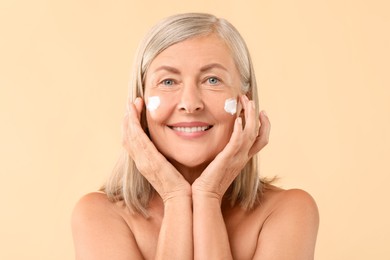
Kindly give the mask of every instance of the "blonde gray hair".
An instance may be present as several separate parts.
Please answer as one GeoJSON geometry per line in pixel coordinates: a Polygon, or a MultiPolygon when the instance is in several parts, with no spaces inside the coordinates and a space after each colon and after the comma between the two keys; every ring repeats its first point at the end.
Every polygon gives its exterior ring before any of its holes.
{"type": "MultiPolygon", "coordinates": [[[[173,44],[183,41],[190,38],[215,34],[221,38],[231,50],[231,54],[241,76],[242,85],[241,89],[249,98],[254,100],[258,112],[258,105],[257,86],[253,66],[248,49],[243,39],[235,27],[230,24],[227,20],[208,14],[200,13],[186,13],[168,17],[157,24],[152,28],[139,45],[135,59],[132,76],[130,82],[129,99],[133,100],[137,97],[144,97],[144,81],[150,64],[157,55],[173,44]]],[[[138,212],[142,214],[146,217],[148,216],[147,208],[150,200],[154,194],[154,190],[150,184],[137,169],[134,162],[125,150],[118,161],[111,175],[101,189],[113,201],[124,201],[125,205],[133,212],[138,212]]],[[[259,178],[257,158],[255,155],[246,165],[239,176],[233,182],[226,195],[230,201],[232,205],[239,204],[246,209],[251,209],[260,197],[263,183],[259,178]]],[[[145,112],[141,117],[141,124],[146,131],[146,127],[145,112]]]]}

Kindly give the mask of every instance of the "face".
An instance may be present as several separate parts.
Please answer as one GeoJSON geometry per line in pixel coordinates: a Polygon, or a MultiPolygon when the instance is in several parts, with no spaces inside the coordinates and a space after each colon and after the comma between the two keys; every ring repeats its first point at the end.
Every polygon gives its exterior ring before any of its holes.
{"type": "Polygon", "coordinates": [[[147,105],[146,118],[151,139],[161,153],[171,161],[177,167],[197,168],[210,163],[229,141],[233,128],[234,121],[237,115],[224,106],[232,107],[232,99],[237,101],[241,91],[241,85],[240,76],[227,45],[216,34],[189,39],[171,46],[158,55],[151,63],[146,75],[145,84],[145,101],[147,105]]]}

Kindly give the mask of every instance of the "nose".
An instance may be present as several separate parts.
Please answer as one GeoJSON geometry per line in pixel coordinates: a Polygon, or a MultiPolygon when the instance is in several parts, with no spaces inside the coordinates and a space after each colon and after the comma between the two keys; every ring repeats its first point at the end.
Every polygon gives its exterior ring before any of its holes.
{"type": "Polygon", "coordinates": [[[180,101],[178,105],[178,109],[186,113],[194,113],[200,111],[204,109],[204,105],[200,89],[199,88],[196,84],[190,83],[192,84],[187,84],[183,86],[181,93],[180,101]]]}

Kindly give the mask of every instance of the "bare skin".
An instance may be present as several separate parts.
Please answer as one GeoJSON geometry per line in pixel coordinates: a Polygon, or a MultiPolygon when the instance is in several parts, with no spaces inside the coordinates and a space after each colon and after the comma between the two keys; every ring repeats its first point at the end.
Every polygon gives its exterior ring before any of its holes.
{"type": "MultiPolygon", "coordinates": [[[[218,257],[211,259],[259,259],[266,260],[270,259],[291,260],[313,259],[318,223],[318,213],[316,205],[310,195],[301,190],[284,190],[271,186],[264,191],[261,202],[252,211],[247,211],[238,206],[231,207],[228,201],[217,202],[218,210],[222,216],[222,224],[227,237],[228,256],[218,257]]],[[[177,209],[173,208],[172,218],[175,227],[180,229],[180,219],[185,213],[184,206],[191,204],[190,195],[194,193],[183,188],[183,193],[177,188],[174,193],[160,191],[163,196],[156,194],[150,203],[149,210],[150,216],[147,220],[141,214],[131,214],[122,202],[113,203],[109,201],[104,193],[90,193],[81,199],[74,210],[73,221],[73,231],[78,259],[203,259],[194,255],[194,246],[190,245],[189,255],[185,258],[172,258],[164,257],[158,252],[161,241],[161,230],[167,217],[165,213],[172,209],[167,209],[167,205],[178,205],[177,209]]],[[[182,247],[185,243],[186,233],[183,237],[184,241],[178,238],[181,230],[174,232],[171,228],[173,238],[166,238],[167,247],[173,249],[182,247]]],[[[258,138],[264,142],[258,149],[262,148],[267,142],[269,131],[269,123],[267,118],[262,114],[263,127],[258,138]]],[[[190,223],[185,222],[181,224],[190,228],[190,242],[195,243],[192,239],[196,232],[192,233],[192,220],[195,216],[195,209],[190,210],[191,215],[190,223]]],[[[218,244],[223,237],[218,232],[218,244]]],[[[218,198],[217,193],[207,192],[213,194],[212,198],[218,198]]],[[[216,229],[211,229],[212,233],[217,233],[216,229]]],[[[182,187],[176,183],[174,187],[182,187]]]]}
{"type": "MultiPolygon", "coordinates": [[[[231,208],[227,205],[223,205],[222,210],[227,231],[233,259],[278,259],[282,260],[305,259],[314,259],[314,249],[318,224],[318,212],[314,201],[308,194],[301,190],[284,190],[276,188],[272,188],[265,191],[261,205],[257,205],[254,210],[247,212],[238,206],[231,208]]],[[[88,194],[79,201],[73,217],[73,229],[76,245],[77,259],[156,259],[156,254],[159,232],[164,214],[164,206],[160,197],[156,196],[150,204],[150,218],[146,219],[142,215],[132,214],[119,202],[114,204],[108,200],[105,194],[96,192],[88,194]]],[[[175,246],[180,247],[182,242],[176,240],[175,246]]]]}
{"type": "Polygon", "coordinates": [[[129,105],[129,113],[125,116],[123,144],[139,170],[155,189],[156,193],[149,206],[150,217],[147,219],[138,214],[131,214],[122,203],[111,203],[103,193],[91,193],[82,198],[74,210],[72,223],[77,259],[217,259],[308,260],[313,259],[318,223],[318,212],[315,202],[306,192],[299,190],[283,190],[273,187],[267,187],[259,204],[248,212],[237,205],[232,208],[223,196],[248,161],[268,143],[270,128],[269,118],[262,112],[257,118],[254,103],[239,91],[240,77],[226,45],[214,35],[185,40],[164,50],[151,64],[146,79],[145,96],[159,96],[168,100],[156,113],[148,112],[147,118],[151,139],[145,134],[139,123],[145,101],[139,98],[129,105]],[[222,110],[218,104],[230,97],[238,97],[240,108],[235,118],[222,110]],[[187,122],[211,126],[206,131],[197,133],[186,133],[176,127],[177,122],[187,122]],[[165,65],[162,74],[160,65],[165,65]]]}

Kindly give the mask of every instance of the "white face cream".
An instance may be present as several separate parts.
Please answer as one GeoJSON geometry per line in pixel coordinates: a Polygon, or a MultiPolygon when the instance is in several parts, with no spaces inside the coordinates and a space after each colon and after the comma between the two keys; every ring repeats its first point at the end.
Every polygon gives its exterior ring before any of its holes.
{"type": "Polygon", "coordinates": [[[232,115],[234,115],[236,113],[237,109],[237,100],[233,98],[232,98],[225,100],[224,110],[228,113],[232,115]]]}
{"type": "Polygon", "coordinates": [[[149,111],[154,111],[160,106],[161,100],[160,102],[160,97],[158,96],[152,96],[148,98],[148,102],[147,106],[146,106],[149,111]]]}

